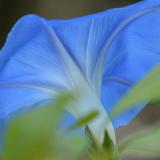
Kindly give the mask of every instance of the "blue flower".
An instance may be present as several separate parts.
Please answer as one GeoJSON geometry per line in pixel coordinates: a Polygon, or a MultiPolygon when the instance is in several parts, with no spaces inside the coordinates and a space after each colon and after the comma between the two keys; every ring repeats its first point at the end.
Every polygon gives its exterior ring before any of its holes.
{"type": "MultiPolygon", "coordinates": [[[[74,117],[79,118],[97,108],[101,113],[101,118],[96,122],[89,125],[95,132],[102,132],[98,124],[104,123],[110,113],[117,102],[140,80],[157,64],[160,62],[160,0],[146,0],[135,4],[122,8],[108,10],[100,13],[78,18],[67,20],[49,20],[33,15],[29,15],[21,18],[13,28],[9,35],[6,43],[0,52],[0,132],[2,133],[6,122],[9,118],[23,110],[31,108],[45,103],[56,97],[59,92],[63,90],[67,90],[76,89],[78,96],[79,92],[84,94],[78,101],[78,107],[68,109],[74,117]]],[[[140,105],[120,115],[112,121],[114,128],[118,127],[122,125],[127,125],[137,114],[144,106],[140,105]]]]}

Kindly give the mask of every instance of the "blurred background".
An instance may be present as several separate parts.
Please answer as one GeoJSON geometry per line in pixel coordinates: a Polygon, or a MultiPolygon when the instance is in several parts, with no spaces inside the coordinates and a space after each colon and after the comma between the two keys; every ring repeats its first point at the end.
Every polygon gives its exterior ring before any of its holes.
{"type": "MultiPolygon", "coordinates": [[[[13,25],[21,16],[32,13],[40,15],[47,18],[54,19],[62,19],[71,18],[79,16],[84,16],[84,15],[93,13],[101,11],[109,8],[118,7],[124,6],[139,1],[137,0],[93,0],[95,1],[87,0],[29,0],[25,1],[19,0],[0,0],[0,47],[2,47],[5,41],[7,34],[13,25]]],[[[136,130],[139,130],[151,124],[156,121],[160,120],[160,110],[158,109],[158,105],[153,105],[155,106],[150,106],[145,109],[137,117],[129,126],[122,127],[118,129],[117,130],[117,135],[118,139],[122,139],[123,137],[136,130]]],[[[141,157],[138,159],[138,155],[134,155],[133,159],[139,160],[141,160],[144,158],[141,157]]],[[[127,160],[131,160],[133,158],[127,156],[123,159],[127,160]]],[[[148,160],[150,159],[147,157],[145,157],[144,160],[148,160]]],[[[154,158],[150,158],[152,160],[154,158]]]]}

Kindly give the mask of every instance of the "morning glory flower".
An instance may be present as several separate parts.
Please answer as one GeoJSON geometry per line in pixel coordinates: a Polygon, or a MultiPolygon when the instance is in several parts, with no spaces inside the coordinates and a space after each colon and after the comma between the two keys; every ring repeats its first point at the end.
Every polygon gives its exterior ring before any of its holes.
{"type": "Polygon", "coordinates": [[[129,124],[137,114],[145,105],[136,106],[131,110],[127,111],[121,115],[117,116],[112,122],[108,124],[110,114],[113,108],[133,86],[139,82],[154,66],[160,62],[160,50],[159,46],[160,38],[160,0],[147,0],[122,8],[112,9],[95,14],[78,18],[67,20],[48,20],[35,15],[28,15],[21,18],[16,24],[11,31],[4,46],[0,52],[0,134],[2,134],[7,122],[9,121],[11,117],[27,109],[31,109],[55,98],[62,91],[75,89],[78,97],[75,107],[68,107],[68,111],[77,119],[82,117],[95,109],[100,112],[100,116],[94,121],[89,124],[89,126],[94,135],[101,140],[103,140],[104,130],[108,130],[113,140],[115,139],[114,134],[114,128],[129,124]]]}

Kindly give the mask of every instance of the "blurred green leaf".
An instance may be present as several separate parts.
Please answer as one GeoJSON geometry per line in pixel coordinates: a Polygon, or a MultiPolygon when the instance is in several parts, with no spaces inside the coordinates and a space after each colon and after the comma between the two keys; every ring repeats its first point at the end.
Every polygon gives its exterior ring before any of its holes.
{"type": "Polygon", "coordinates": [[[90,155],[90,160],[119,160],[119,157],[117,155],[113,155],[111,152],[105,151],[104,150],[100,152],[94,152],[91,154],[90,155]]]}
{"type": "Polygon", "coordinates": [[[108,152],[97,152],[99,153],[94,153],[91,155],[90,156],[90,160],[114,160],[112,156],[113,155],[108,154],[108,152]]]}
{"type": "Polygon", "coordinates": [[[94,112],[92,112],[89,114],[78,120],[70,127],[69,126],[69,130],[73,130],[80,127],[84,127],[87,123],[92,121],[93,120],[98,116],[98,112],[92,111],[94,112]]]}
{"type": "Polygon", "coordinates": [[[134,107],[136,105],[142,103],[151,102],[155,102],[159,100],[160,100],[160,89],[159,91],[160,85],[160,66],[158,65],[155,69],[148,74],[141,82],[134,87],[133,88],[119,103],[116,107],[115,106],[112,112],[112,116],[114,119],[114,116],[118,115],[124,112],[124,111],[134,107]]]}
{"type": "Polygon", "coordinates": [[[119,151],[122,153],[124,153],[132,151],[136,151],[145,153],[146,152],[148,154],[155,154],[155,155],[160,157],[160,144],[159,140],[160,136],[160,123],[156,124],[151,127],[138,133],[136,133],[124,140],[119,146],[119,151]]]}
{"type": "Polygon", "coordinates": [[[85,154],[86,154],[87,147],[87,143],[85,137],[81,135],[73,135],[69,137],[64,136],[59,134],[57,138],[61,138],[58,141],[56,146],[57,150],[56,153],[58,158],[59,157],[61,158],[59,159],[72,160],[72,159],[75,160],[79,158],[79,157],[85,154]],[[58,155],[57,153],[58,150],[58,155]]]}
{"type": "Polygon", "coordinates": [[[47,107],[38,107],[40,108],[25,113],[17,117],[8,125],[5,142],[3,156],[3,160],[35,160],[49,159],[49,155],[53,152],[52,144],[54,140],[54,135],[56,131],[56,126],[60,117],[60,115],[64,109],[64,108],[68,102],[69,104],[71,100],[71,95],[65,94],[63,94],[56,99],[54,104],[47,107]]]}

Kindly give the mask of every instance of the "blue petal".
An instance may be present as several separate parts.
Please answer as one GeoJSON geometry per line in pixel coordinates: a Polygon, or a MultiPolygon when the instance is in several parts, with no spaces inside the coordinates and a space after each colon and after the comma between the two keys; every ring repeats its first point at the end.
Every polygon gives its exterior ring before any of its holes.
{"type": "Polygon", "coordinates": [[[13,110],[15,110],[24,106],[30,106],[30,104],[38,102],[42,100],[51,98],[52,94],[56,93],[52,92],[58,88],[66,86],[67,78],[65,80],[64,77],[65,73],[63,68],[60,64],[55,54],[54,56],[54,50],[51,44],[51,40],[48,35],[45,28],[37,17],[33,16],[28,16],[19,21],[14,28],[10,34],[7,43],[1,51],[0,60],[0,72],[1,70],[0,79],[0,91],[1,95],[0,100],[1,107],[0,112],[4,117],[4,113],[9,113],[13,110]],[[53,59],[53,61],[50,60],[53,59]]]}
{"type": "Polygon", "coordinates": [[[72,55],[61,41],[59,33],[56,28],[51,28],[44,19],[34,16],[28,16],[21,19],[16,25],[10,34],[7,41],[5,47],[1,50],[0,61],[0,72],[1,70],[0,79],[0,93],[4,95],[0,99],[2,107],[0,111],[2,121],[8,121],[8,119],[20,111],[28,108],[35,107],[36,104],[42,102],[40,101],[48,100],[55,96],[62,90],[70,90],[75,87],[77,92],[78,97],[82,91],[89,95],[83,96],[83,102],[79,102],[77,109],[76,108],[72,109],[72,113],[77,118],[81,118],[87,114],[94,110],[99,111],[103,114],[97,118],[97,121],[91,122],[90,126],[93,128],[97,137],[102,140],[104,132],[101,133],[101,130],[105,130],[113,126],[103,123],[108,121],[108,117],[97,96],[96,92],[92,93],[92,89],[90,85],[87,81],[84,74],[72,55]],[[92,127],[96,125],[104,126],[99,129],[96,127],[92,127]],[[101,136],[97,136],[100,132],[101,136]],[[14,40],[16,36],[16,40],[14,40]]]}
{"type": "MultiPolygon", "coordinates": [[[[104,105],[107,111],[110,112],[115,104],[122,99],[124,95],[158,63],[160,62],[158,51],[160,50],[158,46],[159,36],[155,33],[160,33],[159,24],[159,7],[160,3],[159,0],[148,1],[144,1],[122,8],[105,11],[98,14],[80,18],[67,21],[60,21],[56,23],[53,21],[48,21],[49,25],[55,28],[62,41],[66,47],[68,49],[86,77],[101,98],[104,105]],[[154,27],[154,33],[149,31],[154,27]],[[102,87],[102,91],[100,91],[101,85],[102,87]],[[153,22],[151,26],[149,23],[153,22]]],[[[115,127],[128,124],[145,105],[140,105],[118,117],[113,121],[115,127]]]]}
{"type": "MultiPolygon", "coordinates": [[[[144,78],[145,75],[158,64],[160,63],[160,48],[159,44],[160,40],[160,27],[159,29],[160,23],[160,2],[155,0],[156,1],[147,1],[139,3],[142,8],[146,8],[135,13],[122,21],[120,25],[121,29],[117,32],[108,49],[108,53],[105,60],[105,70],[102,91],[102,100],[104,105],[109,112],[113,111],[112,110],[113,106],[115,106],[132,87],[134,85],[144,78]]],[[[120,115],[113,121],[115,127],[128,124],[137,114],[144,106],[144,104],[139,105],[134,107],[135,108],[120,115]]],[[[124,13],[128,14],[135,11],[139,6],[137,5],[136,9],[132,6],[119,10],[119,15],[123,15],[124,13]]]]}
{"type": "Polygon", "coordinates": [[[86,78],[91,84],[96,91],[97,91],[101,88],[96,84],[98,83],[92,83],[93,81],[93,77],[97,59],[99,55],[99,53],[105,41],[108,36],[111,29],[110,27],[111,23],[111,18],[113,17],[112,10],[110,11],[104,12],[94,15],[79,18],[70,20],[56,22],[55,24],[55,21],[48,21],[48,23],[51,27],[55,29],[56,32],[59,36],[64,45],[67,49],[74,60],[79,67],[86,78]]]}
{"type": "MultiPolygon", "coordinates": [[[[33,106],[41,101],[50,99],[55,96],[58,90],[69,89],[73,86],[80,86],[80,81],[84,81],[88,83],[89,88],[93,89],[94,95],[98,95],[102,101],[107,111],[110,112],[112,108],[131,88],[135,84],[141,79],[160,61],[159,54],[160,49],[158,43],[160,35],[159,24],[160,26],[159,15],[159,0],[146,0],[127,7],[105,11],[94,15],[68,20],[54,20],[50,21],[36,16],[28,16],[21,19],[15,26],[10,34],[6,43],[0,54],[0,94],[4,94],[0,98],[0,103],[2,107],[0,110],[1,119],[4,120],[6,116],[10,116],[15,111],[33,106]],[[16,100],[18,96],[19,101],[16,100]],[[10,101],[13,101],[11,105],[10,101]]],[[[113,122],[116,127],[130,122],[140,110],[143,106],[138,106],[133,110],[121,115],[113,122]]]]}
{"type": "MultiPolygon", "coordinates": [[[[37,106],[37,104],[42,103],[42,105],[44,101],[49,101],[54,98],[57,93],[57,90],[61,90],[65,88],[69,88],[68,77],[65,70],[64,71],[64,66],[60,62],[59,56],[57,53],[56,48],[53,44],[53,40],[49,33],[47,28],[44,23],[42,19],[35,16],[26,16],[19,21],[15,26],[9,35],[9,36],[5,45],[0,52],[0,107],[0,146],[2,145],[2,141],[5,127],[7,123],[12,117],[25,110],[37,106]]],[[[66,121],[70,122],[70,118],[73,119],[70,115],[66,121]]]]}

